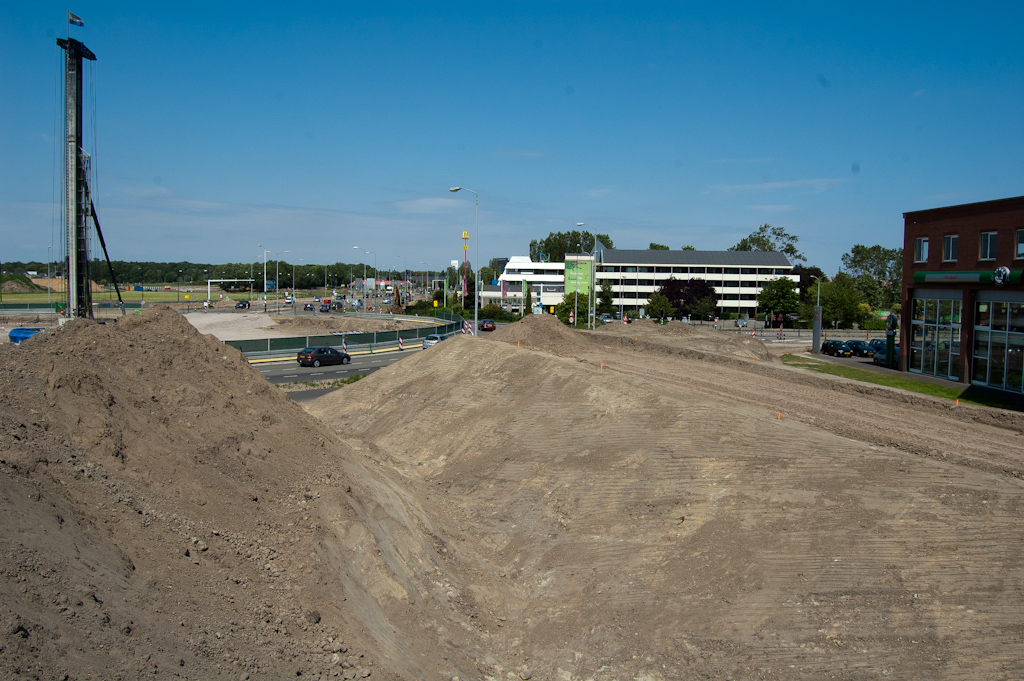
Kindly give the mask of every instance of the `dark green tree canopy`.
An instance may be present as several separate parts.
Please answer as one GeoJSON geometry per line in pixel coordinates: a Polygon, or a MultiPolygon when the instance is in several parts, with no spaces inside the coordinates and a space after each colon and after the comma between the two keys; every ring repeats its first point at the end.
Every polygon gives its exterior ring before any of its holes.
{"type": "MultiPolygon", "coordinates": [[[[548,262],[564,262],[566,253],[592,252],[595,245],[595,234],[591,232],[584,232],[577,230],[566,232],[552,232],[545,238],[541,240],[531,240],[530,245],[530,256],[533,261],[541,261],[541,254],[544,254],[548,262]]],[[[608,234],[596,234],[596,238],[607,248],[615,248],[608,234]]]]}
{"type": "Polygon", "coordinates": [[[599,314],[609,313],[608,314],[614,313],[615,309],[613,302],[613,293],[611,281],[606,280],[602,282],[598,295],[597,312],[599,314]]]}
{"type": "Polygon", "coordinates": [[[815,266],[796,264],[791,271],[791,273],[800,277],[800,279],[798,287],[801,299],[810,300],[812,296],[816,301],[817,295],[817,281],[825,283],[828,279],[823,270],[815,266]]]}
{"type": "Polygon", "coordinates": [[[670,250],[669,246],[652,242],[649,246],[648,250],[670,250]]]}
{"type": "Polygon", "coordinates": [[[789,234],[781,227],[764,224],[748,236],[743,238],[734,246],[729,248],[730,251],[744,251],[777,252],[783,253],[793,261],[806,261],[806,257],[795,247],[799,237],[789,234]]]}
{"type": "Polygon", "coordinates": [[[681,250],[686,251],[693,251],[697,250],[694,246],[690,245],[686,245],[682,246],[681,250]]]}
{"type": "Polygon", "coordinates": [[[645,308],[647,314],[650,318],[663,321],[673,318],[676,314],[676,309],[665,296],[659,293],[654,293],[645,308]]]}
{"type": "Polygon", "coordinates": [[[867,273],[881,283],[895,279],[899,281],[902,277],[903,248],[889,249],[876,245],[870,247],[858,244],[847,253],[842,256],[843,269],[855,278],[867,273]]]}
{"type": "Polygon", "coordinates": [[[759,308],[773,311],[777,314],[784,314],[797,311],[800,301],[796,283],[787,277],[781,277],[772,280],[764,285],[757,298],[759,308]]]}
{"type": "Polygon", "coordinates": [[[659,289],[657,293],[665,297],[671,306],[677,310],[682,315],[688,315],[692,316],[699,315],[706,306],[700,303],[706,299],[711,299],[713,310],[716,297],[714,288],[705,280],[698,278],[680,280],[673,277],[666,281],[659,289]]]}

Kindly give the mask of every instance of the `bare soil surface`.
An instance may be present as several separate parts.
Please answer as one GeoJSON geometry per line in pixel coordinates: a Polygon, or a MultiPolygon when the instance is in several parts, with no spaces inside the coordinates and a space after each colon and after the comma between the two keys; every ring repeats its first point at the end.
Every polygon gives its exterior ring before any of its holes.
{"type": "Polygon", "coordinates": [[[757,340],[678,325],[609,325],[593,332],[571,331],[547,316],[533,316],[480,338],[457,336],[309,403],[305,411],[268,383],[237,353],[174,314],[152,310],[108,325],[79,321],[0,350],[0,508],[0,678],[320,678],[653,681],[676,679],[1012,679],[1024,677],[1024,422],[1018,413],[972,407],[786,368],[757,340]]]}

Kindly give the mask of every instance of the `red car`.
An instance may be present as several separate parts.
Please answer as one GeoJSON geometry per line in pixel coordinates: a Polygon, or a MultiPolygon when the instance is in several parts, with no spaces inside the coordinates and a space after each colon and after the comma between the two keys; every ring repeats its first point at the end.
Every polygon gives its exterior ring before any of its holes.
{"type": "Polygon", "coordinates": [[[494,321],[489,319],[481,320],[479,327],[481,331],[493,331],[496,329],[496,325],[494,321]]]}

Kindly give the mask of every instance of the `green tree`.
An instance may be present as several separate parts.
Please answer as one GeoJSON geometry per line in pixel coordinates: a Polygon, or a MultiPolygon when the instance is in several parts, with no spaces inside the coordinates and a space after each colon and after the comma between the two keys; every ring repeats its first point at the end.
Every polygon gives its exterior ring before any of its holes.
{"type": "Polygon", "coordinates": [[[903,252],[902,248],[887,249],[877,245],[868,247],[857,243],[850,252],[842,256],[843,269],[856,279],[869,274],[879,283],[883,294],[876,309],[891,308],[893,304],[899,302],[901,296],[903,252]]]}
{"type": "Polygon", "coordinates": [[[669,246],[652,242],[649,246],[648,250],[670,250],[669,246]]]}
{"type": "Polygon", "coordinates": [[[676,310],[671,304],[666,296],[659,293],[654,293],[649,300],[645,308],[647,314],[650,318],[660,320],[663,324],[666,319],[670,319],[675,316],[676,310]]]}
{"type": "Polygon", "coordinates": [[[763,310],[772,312],[777,315],[783,315],[798,311],[800,300],[797,288],[797,284],[787,277],[781,277],[769,281],[762,289],[757,298],[758,306],[763,310]]]}
{"type": "Polygon", "coordinates": [[[871,309],[876,310],[884,309],[889,306],[890,299],[888,295],[875,277],[870,274],[863,274],[856,277],[854,281],[854,285],[864,302],[869,305],[871,309]]]}
{"type": "Polygon", "coordinates": [[[601,285],[600,292],[598,296],[597,314],[604,314],[606,313],[611,314],[615,312],[615,307],[613,301],[613,297],[612,285],[610,281],[606,280],[601,285]]]}
{"type": "Polygon", "coordinates": [[[717,298],[714,288],[703,279],[695,278],[681,280],[671,277],[656,291],[667,298],[671,306],[678,310],[680,315],[697,316],[701,318],[708,314],[712,314],[716,305],[717,298]],[[706,302],[710,297],[712,310],[705,312],[708,306],[706,302]]]}
{"type": "Polygon", "coordinates": [[[783,228],[765,224],[743,239],[734,246],[727,250],[735,251],[779,252],[794,260],[806,261],[806,257],[795,247],[799,237],[788,234],[783,228]]]}
{"type": "Polygon", "coordinates": [[[697,250],[694,246],[690,245],[686,245],[682,246],[681,250],[686,251],[695,251],[697,250]]]}
{"type": "Polygon", "coordinates": [[[531,240],[530,245],[530,258],[535,261],[540,261],[543,254],[549,262],[563,262],[567,253],[591,252],[595,245],[595,236],[608,249],[614,248],[609,235],[573,230],[568,232],[552,232],[545,238],[541,240],[531,240]]]}
{"type": "Polygon", "coordinates": [[[791,273],[800,277],[798,288],[801,300],[810,301],[816,301],[817,297],[817,281],[824,282],[828,279],[823,270],[815,266],[806,266],[801,264],[797,264],[792,268],[791,273]]]}
{"type": "Polygon", "coordinates": [[[524,316],[527,314],[532,314],[532,291],[528,286],[527,289],[524,301],[524,316]]]}
{"type": "Polygon", "coordinates": [[[585,327],[587,323],[587,312],[589,308],[589,298],[587,294],[580,292],[573,292],[565,297],[562,302],[555,307],[555,314],[562,322],[568,325],[570,312],[574,312],[575,316],[575,327],[585,327]]]}
{"type": "Polygon", "coordinates": [[[826,326],[837,326],[841,328],[849,328],[863,320],[862,298],[856,288],[854,278],[843,272],[839,272],[834,279],[823,285],[821,293],[823,322],[826,326]]]}

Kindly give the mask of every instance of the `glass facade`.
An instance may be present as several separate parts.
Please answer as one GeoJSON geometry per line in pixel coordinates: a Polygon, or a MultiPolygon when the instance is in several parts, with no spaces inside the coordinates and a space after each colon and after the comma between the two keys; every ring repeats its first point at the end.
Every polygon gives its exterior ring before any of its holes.
{"type": "Polygon", "coordinates": [[[976,308],[971,382],[1020,393],[1024,388],[1024,315],[1024,302],[977,301],[976,308]]]}
{"type": "Polygon", "coordinates": [[[961,333],[962,301],[953,299],[915,298],[913,301],[908,366],[910,371],[953,380],[959,380],[959,368],[961,333]]]}

